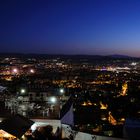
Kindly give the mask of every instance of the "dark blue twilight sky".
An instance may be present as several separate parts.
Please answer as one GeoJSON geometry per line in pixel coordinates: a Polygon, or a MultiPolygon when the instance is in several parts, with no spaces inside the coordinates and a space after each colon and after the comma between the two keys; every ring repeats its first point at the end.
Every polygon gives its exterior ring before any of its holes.
{"type": "Polygon", "coordinates": [[[91,54],[96,55],[121,54],[133,56],[140,56],[140,0],[0,0],[0,52],[40,53],[53,54],[91,54]]]}

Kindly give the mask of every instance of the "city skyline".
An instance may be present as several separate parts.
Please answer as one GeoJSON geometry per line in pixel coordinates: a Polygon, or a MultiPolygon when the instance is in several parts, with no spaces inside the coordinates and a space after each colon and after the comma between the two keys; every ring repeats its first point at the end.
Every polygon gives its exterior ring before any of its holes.
{"type": "Polygon", "coordinates": [[[132,56],[140,57],[140,40],[139,42],[140,34],[140,18],[139,20],[140,12],[140,1],[136,0],[118,0],[114,1],[110,0],[74,0],[58,0],[43,0],[39,1],[35,0],[25,1],[12,1],[9,0],[5,1],[0,1],[0,15],[1,19],[0,30],[1,31],[0,38],[0,53],[6,52],[9,53],[13,52],[16,53],[34,53],[57,54],[74,54],[97,55],[101,55],[120,54],[132,56]]]}

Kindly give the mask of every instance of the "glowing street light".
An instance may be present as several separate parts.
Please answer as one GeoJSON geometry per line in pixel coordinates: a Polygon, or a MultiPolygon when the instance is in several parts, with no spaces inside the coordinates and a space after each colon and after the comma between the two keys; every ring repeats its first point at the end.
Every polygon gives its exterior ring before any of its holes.
{"type": "Polygon", "coordinates": [[[16,69],[15,67],[13,70],[13,73],[17,73],[18,71],[17,67],[16,69]]]}
{"type": "Polygon", "coordinates": [[[61,95],[62,94],[65,92],[63,88],[61,88],[60,91],[61,95]]]}
{"type": "Polygon", "coordinates": [[[57,100],[56,97],[51,97],[50,100],[51,103],[56,103],[57,100]]]}
{"type": "Polygon", "coordinates": [[[34,132],[37,128],[37,124],[35,122],[31,127],[32,132],[34,132]]]}
{"type": "Polygon", "coordinates": [[[34,69],[30,69],[30,73],[35,73],[34,69]]]}
{"type": "Polygon", "coordinates": [[[21,89],[20,93],[21,92],[23,94],[27,91],[25,89],[21,89]]]}

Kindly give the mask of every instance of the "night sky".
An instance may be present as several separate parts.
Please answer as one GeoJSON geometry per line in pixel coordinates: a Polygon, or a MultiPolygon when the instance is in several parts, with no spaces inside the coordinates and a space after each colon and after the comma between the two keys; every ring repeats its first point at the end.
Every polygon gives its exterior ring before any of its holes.
{"type": "Polygon", "coordinates": [[[120,54],[134,56],[140,56],[140,0],[0,0],[0,52],[31,53],[56,54],[78,54],[101,55],[120,54]]]}

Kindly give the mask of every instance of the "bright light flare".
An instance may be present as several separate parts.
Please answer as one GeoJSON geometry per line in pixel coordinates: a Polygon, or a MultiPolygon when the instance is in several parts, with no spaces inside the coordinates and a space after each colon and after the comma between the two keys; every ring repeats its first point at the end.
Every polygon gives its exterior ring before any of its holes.
{"type": "Polygon", "coordinates": [[[64,93],[64,89],[62,87],[60,90],[60,93],[64,94],[62,93],[64,93]]]}
{"type": "Polygon", "coordinates": [[[13,71],[13,73],[18,73],[18,69],[16,68],[14,68],[13,71]]]}
{"type": "Polygon", "coordinates": [[[37,125],[34,123],[31,127],[32,132],[33,132],[37,129],[37,125]]]}
{"type": "Polygon", "coordinates": [[[25,93],[27,91],[25,89],[21,89],[21,93],[25,93]]]}
{"type": "Polygon", "coordinates": [[[30,69],[30,73],[35,73],[34,69],[30,69]]]}
{"type": "Polygon", "coordinates": [[[50,100],[51,103],[56,103],[57,100],[56,97],[51,97],[50,100]]]}

